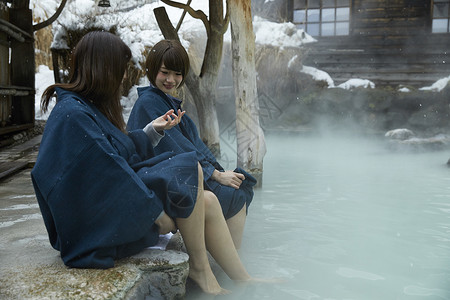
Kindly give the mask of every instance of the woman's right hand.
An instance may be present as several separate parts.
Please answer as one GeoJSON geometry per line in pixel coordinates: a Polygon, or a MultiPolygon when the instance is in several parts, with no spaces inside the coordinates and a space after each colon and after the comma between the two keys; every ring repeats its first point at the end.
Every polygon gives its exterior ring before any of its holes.
{"type": "Polygon", "coordinates": [[[182,117],[185,113],[185,111],[178,110],[178,115],[174,113],[176,112],[172,109],[168,111],[163,115],[157,118],[153,121],[153,126],[158,133],[163,134],[164,130],[168,130],[180,123],[182,117]]]}
{"type": "Polygon", "coordinates": [[[159,228],[159,233],[162,234],[166,234],[170,232],[175,233],[177,230],[174,220],[170,217],[164,212],[163,213],[155,222],[155,223],[159,228]]]}

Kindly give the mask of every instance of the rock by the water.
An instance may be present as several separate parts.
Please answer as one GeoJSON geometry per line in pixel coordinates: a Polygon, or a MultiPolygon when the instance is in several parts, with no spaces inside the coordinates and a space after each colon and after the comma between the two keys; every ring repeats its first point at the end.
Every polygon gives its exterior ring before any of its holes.
{"type": "Polygon", "coordinates": [[[406,140],[411,138],[415,136],[414,132],[410,130],[405,128],[400,128],[402,129],[396,129],[386,132],[385,137],[392,139],[399,140],[406,140]]]}
{"type": "Polygon", "coordinates": [[[28,169],[0,183],[0,188],[6,196],[0,202],[0,267],[0,300],[25,299],[111,299],[120,300],[149,298],[154,299],[180,299],[184,297],[186,289],[186,281],[189,272],[188,255],[181,248],[182,242],[179,234],[173,235],[169,243],[171,250],[146,249],[137,255],[116,261],[116,267],[104,270],[68,268],[64,265],[58,252],[51,247],[45,227],[34,193],[28,169]],[[178,238],[173,243],[172,238],[178,238]]]}
{"type": "Polygon", "coordinates": [[[385,137],[390,138],[390,143],[389,145],[391,149],[400,150],[439,150],[444,149],[450,145],[450,136],[443,134],[439,134],[432,137],[425,137],[423,138],[415,136],[414,132],[408,129],[397,129],[386,132],[385,137]]]}

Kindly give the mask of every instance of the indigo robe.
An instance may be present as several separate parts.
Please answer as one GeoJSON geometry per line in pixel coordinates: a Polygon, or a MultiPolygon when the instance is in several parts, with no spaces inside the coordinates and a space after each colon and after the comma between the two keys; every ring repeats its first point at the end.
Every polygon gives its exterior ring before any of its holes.
{"type": "Polygon", "coordinates": [[[125,134],[118,129],[91,103],[75,93],[57,88],[58,100],[47,121],[36,163],[31,173],[32,181],[51,245],[60,252],[62,259],[67,266],[83,268],[108,268],[114,266],[114,260],[135,254],[145,248],[157,244],[159,236],[159,229],[155,222],[163,210],[171,217],[188,217],[192,211],[197,196],[198,176],[198,163],[194,152],[174,156],[173,152],[155,156],[151,142],[142,129],[125,134]]]}
{"type": "MultiPolygon", "coordinates": [[[[217,196],[222,208],[223,214],[226,219],[230,218],[239,212],[245,204],[248,209],[253,197],[253,187],[256,183],[256,179],[241,168],[238,168],[233,171],[245,174],[245,179],[238,190],[233,188],[219,183],[211,178],[214,170],[224,171],[223,167],[219,164],[213,154],[200,138],[195,123],[185,114],[182,118],[180,124],[169,130],[165,131],[165,135],[154,149],[157,154],[169,151],[178,154],[195,151],[203,170],[205,184],[205,188],[211,191],[217,196]]],[[[176,111],[181,108],[181,100],[170,96],[153,86],[138,88],[138,99],[134,105],[127,124],[128,130],[134,130],[142,128],[148,123],[172,109],[176,111]]]]}

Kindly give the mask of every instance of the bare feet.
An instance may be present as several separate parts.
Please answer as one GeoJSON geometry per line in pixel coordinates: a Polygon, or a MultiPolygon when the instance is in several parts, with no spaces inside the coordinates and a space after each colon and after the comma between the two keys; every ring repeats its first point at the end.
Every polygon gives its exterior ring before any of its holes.
{"type": "Polygon", "coordinates": [[[206,270],[195,270],[192,268],[190,268],[189,273],[189,278],[196,282],[203,292],[214,295],[223,295],[230,294],[231,291],[224,289],[220,286],[211,270],[212,269],[206,270]]]}

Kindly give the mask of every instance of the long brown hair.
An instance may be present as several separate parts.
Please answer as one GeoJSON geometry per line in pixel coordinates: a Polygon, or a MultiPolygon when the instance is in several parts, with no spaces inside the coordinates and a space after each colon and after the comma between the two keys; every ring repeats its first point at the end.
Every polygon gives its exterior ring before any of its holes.
{"type": "Polygon", "coordinates": [[[148,78],[152,85],[156,86],[155,81],[160,68],[164,64],[167,69],[174,71],[181,72],[183,78],[181,82],[178,87],[179,88],[184,84],[185,78],[189,71],[190,64],[189,57],[184,47],[176,40],[162,40],[155,44],[147,56],[145,65],[146,69],[146,73],[148,78]]]}
{"type": "Polygon", "coordinates": [[[92,31],[83,36],[76,46],[72,54],[69,83],[56,84],[49,86],[44,92],[41,101],[41,107],[44,112],[47,111],[49,103],[55,92],[55,88],[58,87],[80,94],[95,105],[116,127],[125,132],[125,123],[122,113],[123,109],[120,103],[121,93],[121,83],[128,63],[131,57],[131,50],[120,38],[111,33],[103,31],[92,31]]]}

